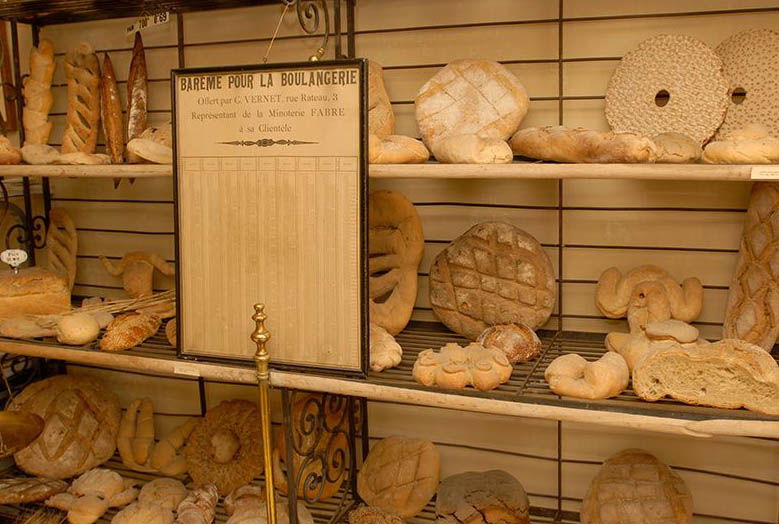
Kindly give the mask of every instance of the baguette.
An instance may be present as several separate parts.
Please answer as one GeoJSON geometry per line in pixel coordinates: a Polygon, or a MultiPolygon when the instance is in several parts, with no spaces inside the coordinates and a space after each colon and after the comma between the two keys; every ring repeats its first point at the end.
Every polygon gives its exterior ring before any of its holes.
{"type": "MultiPolygon", "coordinates": [[[[147,72],[144,48],[140,33],[136,32],[127,86],[127,113],[128,117],[127,126],[127,142],[139,138],[147,126],[147,99],[148,93],[147,72]]],[[[129,162],[137,162],[141,161],[136,155],[128,151],[127,158],[129,162]]]]}
{"type": "Polygon", "coordinates": [[[33,48],[30,55],[30,76],[24,81],[23,94],[24,100],[23,123],[25,134],[25,144],[47,144],[53,123],[48,120],[48,115],[53,104],[53,97],[51,91],[52,79],[56,66],[52,41],[42,39],[38,46],[33,48]]]}
{"type": "Polygon", "coordinates": [[[101,94],[101,117],[106,143],[106,151],[111,159],[111,163],[117,164],[123,162],[124,144],[122,113],[121,104],[117,82],[111,59],[106,52],[103,59],[101,94]]]}
{"type": "Polygon", "coordinates": [[[89,43],[82,42],[69,51],[65,58],[65,67],[67,79],[68,106],[67,117],[67,124],[63,135],[62,154],[78,152],[90,154],[94,153],[98,135],[98,122],[100,115],[100,68],[98,59],[89,43]]]}

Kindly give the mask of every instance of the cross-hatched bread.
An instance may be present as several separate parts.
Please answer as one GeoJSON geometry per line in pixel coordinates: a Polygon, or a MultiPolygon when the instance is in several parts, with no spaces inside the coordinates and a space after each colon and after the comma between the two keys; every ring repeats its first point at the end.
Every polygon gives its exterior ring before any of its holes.
{"type": "Polygon", "coordinates": [[[364,463],[358,475],[357,489],[360,496],[366,503],[406,519],[415,516],[424,508],[436,492],[440,476],[440,457],[432,442],[398,436],[391,436],[375,444],[364,463]]]}
{"type": "Polygon", "coordinates": [[[548,320],[554,306],[556,285],[553,267],[550,258],[536,239],[516,226],[500,222],[486,222],[474,226],[454,241],[437,256],[430,270],[429,292],[431,305],[436,316],[450,329],[472,340],[476,339],[488,326],[499,324],[522,323],[535,330],[548,320]]]}
{"type": "Polygon", "coordinates": [[[473,59],[463,59],[450,62],[422,86],[415,97],[416,118],[423,141],[430,148],[438,140],[447,136],[475,134],[483,138],[506,140],[517,130],[528,109],[529,100],[523,84],[507,69],[495,61],[473,59]]]}
{"type": "Polygon", "coordinates": [[[57,480],[39,477],[10,477],[8,478],[0,479],[0,504],[4,505],[9,504],[17,504],[35,502],[44,500],[58,493],[64,492],[68,487],[67,481],[57,480]]]}
{"type": "Polygon", "coordinates": [[[383,78],[383,70],[381,65],[373,61],[368,61],[368,116],[370,133],[381,138],[394,134],[395,130],[395,119],[390,100],[384,85],[383,78]]]}
{"type": "Polygon", "coordinates": [[[54,50],[52,42],[47,39],[41,39],[37,47],[33,47],[30,53],[30,75],[24,80],[23,89],[24,104],[23,117],[23,125],[25,133],[25,144],[47,144],[53,123],[48,120],[48,115],[53,104],[53,98],[51,90],[51,84],[56,64],[54,58],[54,50]]]}
{"type": "Polygon", "coordinates": [[[418,280],[417,271],[423,255],[424,243],[422,228],[417,212],[412,203],[400,193],[388,190],[371,192],[369,199],[369,272],[370,321],[380,326],[394,336],[404,329],[410,318],[416,301],[418,280]]]}
{"type": "Polygon", "coordinates": [[[469,385],[481,391],[489,391],[508,381],[511,375],[513,368],[504,352],[500,349],[486,348],[477,343],[472,343],[464,348],[455,343],[448,343],[437,352],[430,349],[420,352],[412,370],[412,375],[416,381],[426,386],[435,386],[447,389],[461,389],[469,385]]]}
{"type": "Polygon", "coordinates": [[[91,45],[83,41],[70,50],[65,57],[65,70],[67,78],[67,88],[68,104],[66,126],[62,140],[62,154],[80,152],[89,154],[94,153],[98,137],[100,110],[100,83],[101,75],[99,61],[91,45]]]}
{"type": "Polygon", "coordinates": [[[779,366],[772,356],[759,347],[741,340],[727,339],[715,343],[686,346],[675,345],[649,354],[641,360],[633,371],[633,388],[636,394],[645,400],[655,401],[667,396],[689,404],[734,409],[742,407],[769,415],[779,415],[779,366]]]}
{"type": "Polygon", "coordinates": [[[681,477],[651,454],[638,449],[628,449],[620,452],[606,460],[594,478],[584,498],[580,515],[582,524],[688,524],[692,522],[693,503],[691,493],[681,477]]]}
{"type": "Polygon", "coordinates": [[[772,183],[756,183],[753,187],[743,229],[738,262],[730,285],[723,327],[723,338],[740,339],[762,347],[767,351],[771,350],[779,335],[779,258],[775,255],[779,249],[779,228],[775,225],[779,216],[779,185],[772,183]]]}
{"type": "Polygon", "coordinates": [[[653,141],[646,137],[638,134],[625,132],[621,133],[605,132],[581,128],[570,128],[563,126],[550,126],[539,128],[527,128],[517,131],[508,142],[514,154],[538,160],[574,163],[654,163],[657,157],[656,147],[653,141]]]}
{"type": "Polygon", "coordinates": [[[320,393],[300,394],[293,406],[291,416],[291,426],[288,430],[294,443],[292,451],[292,466],[288,461],[288,453],[284,431],[280,427],[274,440],[273,461],[275,475],[274,482],[280,494],[288,495],[289,489],[286,472],[292,469],[299,480],[297,495],[301,500],[316,501],[325,500],[337,494],[344,480],[349,467],[350,455],[346,436],[347,406],[345,402],[333,402],[334,397],[320,393]],[[309,425],[311,420],[323,420],[323,424],[313,428],[309,425]],[[312,452],[319,460],[309,460],[312,452]]]}
{"type": "Polygon", "coordinates": [[[134,347],[138,345],[157,332],[161,324],[160,318],[155,315],[150,315],[138,312],[131,312],[122,314],[115,317],[107,327],[104,334],[99,343],[99,347],[103,351],[113,352],[120,351],[134,347]]]}
{"type": "Polygon", "coordinates": [[[465,472],[442,479],[436,499],[437,524],[529,524],[529,501],[524,489],[518,480],[509,473],[499,470],[492,470],[483,472],[465,472]]]}
{"type": "Polygon", "coordinates": [[[31,412],[44,418],[45,426],[40,436],[27,447],[14,455],[17,465],[28,474],[57,479],[67,478],[84,472],[107,461],[114,453],[121,412],[118,397],[98,381],[87,377],[61,375],[42,380],[26,387],[9,405],[9,410],[31,412]]]}

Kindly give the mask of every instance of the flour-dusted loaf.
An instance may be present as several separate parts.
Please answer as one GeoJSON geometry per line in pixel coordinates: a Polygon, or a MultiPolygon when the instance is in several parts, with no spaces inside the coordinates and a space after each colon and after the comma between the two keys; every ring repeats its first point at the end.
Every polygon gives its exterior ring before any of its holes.
{"type": "Polygon", "coordinates": [[[42,380],[26,387],[9,405],[8,410],[34,413],[44,418],[45,426],[40,436],[31,444],[14,455],[17,465],[28,474],[58,479],[67,478],[84,472],[107,461],[114,453],[121,412],[118,397],[97,380],[85,377],[62,375],[42,380]]]}
{"type": "Polygon", "coordinates": [[[503,352],[511,363],[524,363],[537,357],[541,353],[542,344],[535,331],[525,325],[521,324],[506,324],[491,326],[484,330],[476,341],[486,348],[498,349],[503,352]]]}
{"type": "MultiPolygon", "coordinates": [[[[144,46],[140,32],[135,32],[133,51],[127,83],[127,133],[126,137],[128,142],[140,137],[143,132],[147,127],[147,115],[148,93],[147,71],[144,46]]],[[[128,162],[139,162],[138,158],[128,150],[128,162]]]]}
{"type": "Polygon", "coordinates": [[[494,61],[474,59],[462,59],[453,61],[439,71],[420,88],[415,98],[416,118],[423,141],[431,150],[436,141],[447,136],[475,134],[483,138],[506,140],[517,130],[528,109],[529,99],[521,82],[504,66],[494,61]]]}
{"type": "Polygon", "coordinates": [[[423,143],[410,137],[399,135],[390,135],[382,138],[372,133],[369,138],[369,163],[374,164],[407,164],[424,163],[429,159],[430,153],[423,143]]]}
{"type": "Polygon", "coordinates": [[[647,136],[668,132],[684,133],[701,145],[712,137],[723,121],[729,104],[728,83],[723,71],[722,61],[708,45],[693,37],[685,35],[657,35],[646,40],[623,57],[611,78],[606,89],[606,119],[614,132],[632,132],[647,136]]]}
{"type": "Polygon", "coordinates": [[[702,149],[700,144],[688,136],[681,133],[671,132],[666,132],[653,136],[652,139],[656,147],[656,163],[693,163],[700,159],[702,153],[702,149]]]}
{"type": "Polygon", "coordinates": [[[723,134],[719,140],[708,143],[703,152],[702,159],[705,163],[716,164],[770,164],[779,163],[779,138],[770,135],[768,129],[760,124],[751,124],[743,128],[734,130],[727,134],[723,134]]]}
{"type": "Polygon", "coordinates": [[[528,497],[523,487],[515,477],[501,469],[482,472],[466,472],[450,476],[442,480],[436,498],[436,506],[437,524],[530,524],[528,497]]]}
{"type": "Polygon", "coordinates": [[[652,455],[642,450],[628,449],[620,452],[606,460],[592,482],[584,498],[580,514],[581,524],[688,524],[692,523],[693,503],[691,493],[683,480],[679,475],[652,455]]]}
{"type": "Polygon", "coordinates": [[[722,61],[725,75],[729,83],[729,94],[734,95],[740,88],[745,96],[741,99],[731,96],[725,118],[714,139],[719,140],[724,136],[751,123],[759,123],[765,125],[773,136],[779,137],[779,106],[776,102],[777,96],[776,80],[779,75],[779,32],[768,28],[744,30],[731,36],[718,45],[715,51],[722,61]]]}
{"type": "Polygon", "coordinates": [[[216,507],[219,497],[217,487],[213,484],[206,484],[191,491],[183,501],[178,505],[176,512],[176,524],[211,524],[214,520],[216,512],[216,507]]]}
{"type": "Polygon", "coordinates": [[[741,238],[739,257],[733,277],[730,284],[723,328],[723,337],[743,340],[760,346],[768,351],[772,349],[779,333],[779,260],[775,255],[779,247],[779,229],[775,226],[779,213],[779,185],[772,183],[755,183],[753,188],[741,238]]]}
{"type": "Polygon", "coordinates": [[[130,312],[116,316],[107,327],[104,334],[99,343],[99,348],[103,351],[114,352],[129,349],[140,344],[148,338],[157,333],[161,324],[160,318],[156,316],[138,312],[130,312]]]}
{"type": "Polygon", "coordinates": [[[440,472],[440,456],[432,442],[398,436],[389,436],[374,445],[358,474],[357,489],[360,497],[368,504],[406,519],[413,517],[425,507],[434,495],[439,484],[440,472]]]}
{"type": "Polygon", "coordinates": [[[369,276],[370,321],[380,326],[393,336],[403,330],[410,319],[417,296],[418,270],[424,252],[424,240],[421,223],[417,212],[412,203],[400,193],[389,190],[373,191],[369,196],[368,208],[369,218],[369,276]]]}
{"type": "Polygon", "coordinates": [[[438,140],[432,144],[432,152],[438,162],[453,164],[488,164],[511,163],[513,159],[513,154],[511,148],[503,139],[482,137],[476,134],[449,135],[438,140]]]}
{"type": "Polygon", "coordinates": [[[98,59],[89,43],[83,42],[70,49],[65,57],[65,70],[67,78],[68,107],[66,125],[62,140],[62,154],[78,152],[90,154],[95,151],[99,129],[100,107],[100,89],[101,73],[98,59]]]}
{"type": "Polygon", "coordinates": [[[567,354],[559,356],[552,361],[544,372],[544,376],[552,391],[559,395],[595,400],[617,396],[627,388],[630,378],[630,371],[625,360],[619,353],[609,352],[596,361],[590,362],[578,354],[567,354]]]}
{"type": "Polygon", "coordinates": [[[168,478],[159,478],[146,483],[141,489],[138,495],[138,502],[142,504],[147,503],[160,505],[165,508],[172,511],[176,510],[179,505],[188,495],[188,491],[182,482],[176,479],[168,478]]]}
{"type": "Polygon", "coordinates": [[[551,314],[555,300],[555,277],[551,260],[538,241],[520,228],[503,222],[486,222],[474,226],[454,241],[437,256],[430,270],[429,292],[431,305],[436,316],[450,329],[474,341],[488,327],[497,324],[522,323],[534,330],[545,323],[551,314]]]}
{"type": "Polygon", "coordinates": [[[772,356],[759,347],[744,341],[733,339],[725,339],[715,343],[689,346],[674,346],[651,353],[641,360],[633,371],[633,388],[636,394],[645,400],[655,401],[667,396],[689,404],[732,409],[745,408],[770,415],[779,415],[779,366],[772,356]]]}
{"type": "Polygon", "coordinates": [[[56,163],[61,155],[58,149],[45,144],[32,144],[26,143],[21,149],[22,158],[25,163],[35,165],[48,165],[56,163]]]}
{"type": "Polygon", "coordinates": [[[48,120],[48,115],[53,104],[53,98],[51,90],[52,79],[56,66],[54,58],[54,50],[52,42],[47,39],[41,39],[37,47],[33,47],[30,53],[30,75],[24,79],[23,86],[24,107],[23,114],[23,125],[25,133],[25,145],[39,144],[43,145],[47,144],[53,123],[48,120]]]}
{"type": "Polygon", "coordinates": [[[370,133],[382,138],[395,134],[395,119],[390,100],[384,85],[383,78],[383,70],[381,65],[373,61],[368,61],[368,116],[370,133]]]}
{"type": "Polygon", "coordinates": [[[105,52],[103,62],[101,84],[101,116],[102,126],[106,143],[106,151],[110,158],[112,163],[117,164],[123,161],[125,141],[121,102],[118,85],[110,56],[105,52]]]}
{"type": "Polygon", "coordinates": [[[509,143],[514,153],[521,156],[539,160],[576,163],[654,163],[657,157],[656,145],[648,138],[638,134],[625,132],[619,133],[598,131],[581,128],[570,128],[563,126],[549,126],[549,127],[521,129],[512,136],[509,143]]]}
{"type": "Polygon", "coordinates": [[[416,381],[426,386],[437,387],[448,389],[460,389],[471,386],[481,391],[489,391],[508,381],[513,371],[513,367],[501,349],[487,348],[477,343],[472,343],[464,348],[455,343],[448,343],[437,352],[431,349],[420,352],[412,370],[412,375],[416,381]]]}
{"type": "Polygon", "coordinates": [[[52,496],[65,491],[68,487],[67,482],[60,480],[38,477],[9,477],[0,479],[0,504],[4,505],[9,504],[18,504],[42,501],[52,496]]]}

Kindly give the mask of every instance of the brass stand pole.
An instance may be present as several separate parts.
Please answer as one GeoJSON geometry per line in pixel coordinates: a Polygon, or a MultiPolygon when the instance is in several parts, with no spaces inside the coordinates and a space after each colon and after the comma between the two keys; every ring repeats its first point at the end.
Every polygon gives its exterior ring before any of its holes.
{"type": "Polygon", "coordinates": [[[265,307],[263,304],[254,304],[255,313],[252,317],[256,324],[255,330],[250,337],[257,345],[257,350],[253,358],[256,364],[259,390],[259,409],[261,417],[261,426],[263,443],[266,503],[267,515],[269,524],[277,524],[273,476],[272,457],[270,393],[270,387],[269,354],[266,348],[266,344],[270,338],[270,334],[266,329],[264,324],[267,318],[264,311],[265,307]]]}

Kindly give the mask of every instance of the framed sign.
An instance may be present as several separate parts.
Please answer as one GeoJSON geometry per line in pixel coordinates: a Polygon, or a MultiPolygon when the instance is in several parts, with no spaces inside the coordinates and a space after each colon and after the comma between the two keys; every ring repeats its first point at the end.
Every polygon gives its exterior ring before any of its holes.
{"type": "Polygon", "coordinates": [[[255,326],[251,318],[254,303],[265,303],[272,340],[269,349],[273,367],[325,370],[365,375],[368,361],[367,240],[367,80],[365,60],[175,70],[172,74],[178,299],[179,356],[250,361],[257,347],[248,338],[255,326]]]}

